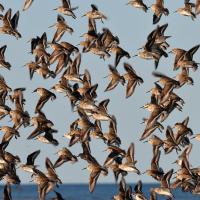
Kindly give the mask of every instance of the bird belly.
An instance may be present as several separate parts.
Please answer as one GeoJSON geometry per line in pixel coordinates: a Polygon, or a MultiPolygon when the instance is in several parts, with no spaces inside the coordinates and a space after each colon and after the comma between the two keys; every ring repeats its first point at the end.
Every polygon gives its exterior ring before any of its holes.
{"type": "Polygon", "coordinates": [[[27,172],[33,173],[33,166],[23,166],[22,169],[27,172]]]}
{"type": "Polygon", "coordinates": [[[125,171],[130,172],[135,172],[136,171],[134,167],[122,164],[118,166],[120,167],[119,168],[125,171]]]}

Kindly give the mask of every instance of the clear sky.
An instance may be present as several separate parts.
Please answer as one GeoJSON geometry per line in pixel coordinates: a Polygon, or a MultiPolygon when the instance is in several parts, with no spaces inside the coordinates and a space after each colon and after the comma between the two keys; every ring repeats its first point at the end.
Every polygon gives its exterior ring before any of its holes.
{"type": "MultiPolygon", "coordinates": [[[[150,101],[150,94],[145,93],[154,86],[153,82],[157,80],[151,75],[154,68],[154,62],[143,60],[137,57],[129,59],[123,58],[118,67],[120,73],[124,73],[123,64],[125,61],[131,64],[139,75],[143,78],[144,84],[136,88],[134,95],[125,100],[125,87],[120,85],[115,89],[109,92],[103,92],[110,80],[102,78],[109,73],[108,68],[108,64],[114,64],[114,55],[105,61],[90,53],[82,54],[82,62],[80,70],[82,73],[87,67],[92,75],[92,84],[98,83],[98,101],[108,98],[111,100],[108,106],[109,113],[116,115],[118,126],[118,133],[122,141],[122,148],[127,149],[131,141],[136,144],[136,154],[135,156],[138,161],[137,166],[142,172],[150,167],[152,152],[151,146],[147,143],[139,142],[140,136],[145,127],[140,123],[143,117],[148,117],[150,113],[145,110],[138,108],[150,101]]],[[[57,14],[53,9],[59,6],[62,1],[42,0],[35,0],[30,8],[24,12],[22,11],[23,1],[8,0],[3,4],[6,10],[11,7],[14,13],[20,9],[20,16],[18,30],[22,34],[22,38],[17,40],[13,37],[0,34],[0,46],[7,44],[5,56],[12,66],[11,70],[1,69],[1,73],[5,78],[8,84],[11,88],[26,87],[25,97],[26,101],[25,109],[29,112],[31,116],[34,116],[34,108],[39,96],[31,91],[40,86],[50,89],[54,84],[58,82],[60,75],[53,80],[51,79],[44,80],[37,74],[35,74],[33,80],[29,80],[28,70],[22,65],[35,59],[30,53],[30,43],[26,42],[31,38],[46,32],[48,36],[48,41],[52,40],[55,29],[48,27],[56,22],[57,14]]],[[[71,0],[72,6],[80,6],[75,12],[77,19],[65,17],[66,20],[75,31],[72,35],[65,33],[61,40],[77,45],[81,40],[80,35],[87,32],[87,28],[88,21],[86,17],[82,18],[83,14],[91,9],[90,4],[94,3],[109,19],[102,24],[99,20],[97,23],[97,28],[99,32],[103,27],[107,27],[116,35],[120,38],[120,46],[126,50],[133,56],[146,41],[146,37],[156,26],[152,25],[152,18],[153,14],[151,10],[146,13],[126,5],[127,0],[71,0]]],[[[54,162],[57,158],[56,152],[63,147],[68,145],[68,140],[63,138],[63,134],[69,132],[69,125],[79,116],[75,113],[72,113],[68,99],[57,93],[57,98],[54,102],[49,101],[44,107],[43,110],[48,118],[53,121],[58,132],[55,137],[61,144],[57,147],[47,145],[35,140],[26,140],[27,136],[31,133],[34,127],[26,128],[20,127],[20,133],[21,137],[16,140],[13,138],[8,148],[9,151],[20,156],[22,162],[26,162],[26,156],[36,150],[41,148],[41,153],[36,160],[40,170],[45,170],[45,158],[48,157],[54,162]]],[[[165,23],[170,24],[165,34],[172,36],[168,41],[171,46],[168,51],[175,47],[188,49],[200,43],[200,22],[199,15],[194,22],[190,18],[181,16],[176,13],[172,14],[176,9],[182,6],[184,1],[177,0],[175,1],[165,1],[165,6],[170,10],[170,15],[162,17],[159,23],[161,26],[165,23]]],[[[182,112],[175,110],[163,124],[165,127],[169,125],[173,126],[175,122],[182,121],[185,117],[190,116],[189,126],[193,129],[194,133],[198,133],[200,130],[198,113],[200,108],[198,106],[200,98],[199,70],[190,74],[194,79],[194,86],[186,86],[176,91],[186,102],[182,112]]],[[[87,162],[81,160],[73,165],[69,163],[64,164],[56,170],[64,183],[87,183],[89,176],[87,170],[83,171],[81,169],[87,166],[87,162]]],[[[91,146],[92,153],[102,165],[107,155],[103,150],[107,147],[102,141],[92,139],[91,146]]],[[[158,70],[172,77],[178,73],[172,71],[174,56],[169,54],[168,58],[161,58],[158,70]]],[[[160,166],[166,170],[177,167],[171,164],[177,157],[176,153],[165,156],[162,151],[160,166]]],[[[194,145],[190,159],[193,166],[199,166],[199,146],[198,142],[193,141],[194,145]]],[[[140,176],[130,173],[127,177],[127,181],[131,182],[135,182],[140,179],[145,182],[153,182],[152,178],[145,175],[140,176]]],[[[29,174],[18,169],[17,171],[23,184],[28,183],[31,179],[29,174]]],[[[100,177],[98,182],[114,182],[114,178],[111,170],[107,177],[100,177]]],[[[80,144],[76,144],[70,149],[77,156],[81,150],[80,144]]],[[[12,125],[9,121],[9,117],[6,118],[0,122],[0,125],[12,125]]],[[[195,54],[194,59],[199,63],[200,50],[195,54]]],[[[150,0],[145,2],[150,7],[154,1],[150,0]]],[[[156,133],[159,136],[164,138],[165,134],[156,133]]],[[[104,131],[107,132],[107,123],[105,123],[104,131]]],[[[51,69],[55,69],[53,65],[51,69]]]]}

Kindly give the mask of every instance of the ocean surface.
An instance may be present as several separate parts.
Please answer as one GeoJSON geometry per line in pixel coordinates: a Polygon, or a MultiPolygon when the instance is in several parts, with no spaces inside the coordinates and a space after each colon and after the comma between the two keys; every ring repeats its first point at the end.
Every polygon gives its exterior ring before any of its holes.
{"type": "MultiPolygon", "coordinates": [[[[115,184],[97,184],[95,190],[92,194],[89,193],[87,184],[65,184],[67,185],[62,185],[58,187],[60,188],[55,188],[56,191],[60,192],[65,199],[66,200],[111,200],[113,195],[117,193],[119,187],[115,184]]],[[[13,200],[36,200],[38,199],[37,186],[35,185],[23,185],[19,186],[12,186],[12,194],[13,200]]],[[[180,190],[174,190],[173,193],[175,197],[175,200],[185,200],[192,199],[197,200],[195,199],[200,199],[200,195],[193,195],[190,193],[184,193],[180,190]]],[[[150,188],[159,186],[160,185],[152,184],[144,184],[143,186],[143,190],[147,197],[149,197],[149,192],[150,188]]],[[[46,200],[50,200],[54,197],[56,196],[54,192],[50,192],[47,196],[46,200]]],[[[0,189],[0,199],[2,200],[3,198],[3,187],[1,184],[0,189]]],[[[165,198],[160,196],[159,199],[167,199],[165,198]]],[[[134,183],[130,185],[134,186],[134,183]]]]}

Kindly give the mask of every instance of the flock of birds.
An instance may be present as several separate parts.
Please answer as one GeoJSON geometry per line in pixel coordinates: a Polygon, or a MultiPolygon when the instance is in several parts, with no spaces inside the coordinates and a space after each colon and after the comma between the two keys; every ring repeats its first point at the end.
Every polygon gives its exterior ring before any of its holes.
{"type": "MultiPolygon", "coordinates": [[[[89,165],[85,168],[90,171],[89,182],[89,191],[93,193],[98,179],[101,174],[105,176],[112,170],[117,183],[119,178],[119,193],[112,197],[116,200],[143,200],[147,199],[142,191],[142,182],[140,181],[136,184],[133,191],[131,186],[126,183],[125,178],[127,174],[132,172],[139,175],[144,174],[136,167],[137,162],[134,156],[135,152],[135,145],[131,142],[127,150],[120,148],[121,140],[117,132],[117,120],[114,115],[109,113],[108,106],[110,99],[105,99],[99,102],[97,100],[97,93],[98,83],[93,84],[89,70],[86,69],[80,73],[81,59],[84,53],[92,53],[105,60],[114,53],[115,59],[114,65],[109,65],[109,75],[110,81],[105,91],[113,90],[120,83],[126,86],[126,98],[132,97],[137,85],[144,83],[142,79],[128,62],[124,62],[124,75],[118,72],[117,67],[123,57],[131,58],[131,54],[120,46],[120,39],[107,28],[103,28],[101,32],[97,31],[96,20],[107,20],[106,15],[100,11],[96,5],[91,4],[91,10],[82,16],[88,18],[88,31],[81,36],[85,39],[77,46],[82,46],[82,54],[78,47],[66,41],[59,41],[66,32],[71,34],[75,31],[66,21],[65,17],[71,17],[76,19],[76,7],[72,7],[69,0],[62,0],[62,4],[55,10],[59,13],[55,24],[51,26],[57,28],[51,42],[48,41],[46,32],[30,40],[31,50],[34,60],[24,65],[28,68],[31,80],[36,73],[46,79],[60,77],[59,81],[49,90],[42,87],[37,88],[33,91],[40,96],[35,107],[35,116],[31,117],[24,107],[26,101],[23,95],[25,88],[10,88],[3,76],[0,76],[0,119],[9,116],[14,126],[1,126],[0,130],[4,134],[0,146],[0,178],[5,181],[3,200],[12,200],[11,184],[20,184],[20,178],[17,174],[16,168],[29,172],[34,183],[38,185],[39,200],[44,200],[47,194],[63,183],[56,172],[57,168],[67,162],[76,163],[80,158],[89,165]],[[20,137],[20,127],[34,126],[34,129],[26,139],[30,140],[34,139],[47,144],[60,145],[53,134],[58,132],[54,127],[54,123],[48,119],[42,109],[48,101],[57,99],[55,93],[61,93],[70,101],[72,111],[78,113],[79,117],[69,126],[69,133],[63,135],[69,140],[68,147],[64,147],[57,152],[57,159],[54,163],[47,157],[45,161],[46,171],[41,171],[35,163],[40,150],[36,150],[27,156],[27,162],[23,164],[19,156],[11,154],[6,149],[12,139],[20,137]],[[98,163],[90,148],[90,141],[96,138],[101,139],[107,146],[108,155],[103,164],[98,163]],[[68,148],[79,143],[82,147],[82,152],[76,156],[68,148]],[[108,131],[104,132],[101,125],[105,121],[109,122],[108,131]],[[8,106],[7,101],[13,102],[14,108],[8,106]],[[52,64],[56,64],[55,70],[51,69],[52,64]]],[[[185,192],[200,193],[200,168],[190,166],[189,157],[192,147],[190,139],[195,138],[200,141],[200,134],[194,135],[192,129],[188,127],[189,117],[180,122],[175,123],[173,127],[167,126],[164,140],[154,134],[158,129],[161,133],[165,129],[161,122],[167,119],[171,112],[176,109],[182,111],[185,101],[173,91],[187,84],[192,85],[194,81],[189,74],[190,70],[197,71],[198,63],[193,59],[193,55],[198,51],[200,45],[195,46],[188,50],[175,48],[168,52],[169,45],[167,40],[170,36],[164,35],[169,24],[159,25],[147,36],[147,40],[136,55],[143,59],[152,59],[157,70],[161,57],[168,57],[168,53],[174,53],[174,70],[180,70],[177,76],[172,78],[155,70],[152,75],[158,79],[155,83],[155,87],[149,90],[151,94],[150,102],[141,107],[151,112],[150,117],[142,119],[146,127],[139,140],[152,144],[153,154],[150,168],[144,172],[160,183],[160,187],[152,188],[150,192],[150,200],[156,200],[158,195],[164,195],[169,199],[173,199],[173,189],[180,188],[185,192]],[[161,154],[161,147],[166,155],[174,151],[180,154],[175,162],[181,168],[174,173],[173,169],[165,172],[159,165],[159,161],[161,154]],[[171,176],[174,176],[175,181],[170,183],[171,176]]],[[[5,10],[4,6],[0,4],[1,13],[0,18],[1,22],[0,33],[9,35],[18,39],[23,36],[17,29],[20,12],[12,13],[12,9],[5,10]]],[[[150,8],[141,0],[131,0],[126,4],[146,11],[151,8],[153,12],[153,24],[158,23],[163,14],[168,16],[169,10],[164,5],[164,0],[157,0],[150,8]]],[[[185,0],[184,7],[177,9],[177,13],[194,19],[200,12],[200,1],[192,2],[185,0]]],[[[5,45],[0,48],[0,66],[12,71],[11,65],[7,60],[5,55],[7,46],[5,45]]],[[[34,0],[26,0],[23,8],[25,12],[31,5],[34,0]]],[[[59,192],[55,191],[56,196],[54,200],[64,200],[59,192]]]]}

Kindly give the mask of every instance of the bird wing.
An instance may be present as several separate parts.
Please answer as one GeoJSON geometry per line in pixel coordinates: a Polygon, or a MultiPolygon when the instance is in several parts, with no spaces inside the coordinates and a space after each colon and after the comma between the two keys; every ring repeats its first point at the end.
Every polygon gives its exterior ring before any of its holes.
{"type": "Polygon", "coordinates": [[[189,117],[190,116],[186,117],[182,123],[184,126],[187,126],[189,121],[189,117]]]}
{"type": "Polygon", "coordinates": [[[62,196],[59,192],[55,191],[54,191],[56,195],[58,200],[64,200],[62,196]]]}
{"type": "Polygon", "coordinates": [[[12,139],[13,135],[10,131],[7,131],[3,136],[2,140],[3,144],[4,142],[8,142],[12,139]]]}
{"type": "Polygon", "coordinates": [[[83,83],[85,84],[89,84],[87,85],[91,86],[91,76],[88,70],[86,68],[84,72],[83,83]]]}
{"type": "Polygon", "coordinates": [[[104,166],[108,166],[112,164],[114,162],[115,158],[117,158],[119,154],[115,152],[111,152],[107,157],[103,165],[104,166]]]}
{"type": "MultiPolygon", "coordinates": [[[[60,143],[55,139],[53,138],[53,134],[49,131],[53,129],[48,128],[45,132],[45,133],[44,137],[52,144],[56,146],[60,143]]],[[[58,131],[56,130],[55,130],[56,132],[58,131]]]]}
{"type": "Polygon", "coordinates": [[[105,90],[105,91],[109,91],[113,89],[118,85],[119,81],[115,79],[112,79],[105,90]]]}
{"type": "Polygon", "coordinates": [[[94,191],[96,184],[96,183],[101,172],[101,170],[96,170],[93,172],[91,172],[89,179],[89,191],[92,193],[94,191]]]}
{"type": "Polygon", "coordinates": [[[54,168],[56,168],[60,166],[67,161],[63,159],[62,156],[59,156],[59,157],[54,164],[54,168]]]}
{"type": "Polygon", "coordinates": [[[199,49],[200,45],[197,45],[195,46],[190,49],[184,54],[184,58],[182,59],[190,61],[193,59],[194,52],[195,54],[198,49],[199,49]]]}
{"type": "Polygon", "coordinates": [[[32,132],[27,138],[28,139],[32,139],[36,137],[42,133],[43,132],[45,131],[43,130],[39,127],[38,127],[33,131],[32,132]]]}
{"type": "Polygon", "coordinates": [[[46,94],[42,96],[41,96],[38,101],[35,109],[36,111],[41,110],[44,105],[50,98],[51,97],[50,94],[46,94]]]}
{"type": "Polygon", "coordinates": [[[97,33],[96,23],[94,19],[90,18],[88,20],[88,33],[98,34],[97,33]]]}
{"type": "Polygon", "coordinates": [[[163,25],[158,28],[159,33],[161,34],[159,35],[164,35],[164,33],[168,26],[168,23],[167,23],[163,25]]]}
{"type": "Polygon", "coordinates": [[[13,29],[16,30],[18,25],[19,15],[19,11],[17,11],[12,18],[10,22],[13,29]]]}
{"type": "Polygon", "coordinates": [[[36,158],[40,153],[40,150],[36,150],[38,151],[35,151],[27,156],[27,163],[25,164],[30,165],[34,165],[34,162],[36,158]]]}
{"type": "Polygon", "coordinates": [[[184,49],[179,49],[177,53],[176,54],[174,62],[174,66],[173,70],[176,70],[178,66],[177,65],[177,64],[180,59],[181,61],[183,57],[186,52],[184,49]]]}
{"type": "Polygon", "coordinates": [[[196,0],[195,9],[195,13],[196,15],[200,14],[200,0],[196,0]]]}
{"type": "Polygon", "coordinates": [[[162,15],[162,13],[154,13],[153,16],[153,24],[155,24],[159,22],[162,15]]]}
{"type": "Polygon", "coordinates": [[[159,166],[159,162],[161,151],[158,149],[156,149],[153,153],[153,157],[151,161],[151,169],[154,170],[158,170],[159,166]]]}
{"type": "Polygon", "coordinates": [[[62,0],[62,5],[64,8],[71,9],[70,0],[62,0]]]}
{"type": "Polygon", "coordinates": [[[172,176],[173,172],[173,169],[170,170],[166,173],[164,174],[161,180],[161,187],[168,188],[170,188],[170,180],[172,176]]]}
{"type": "Polygon", "coordinates": [[[5,55],[5,51],[7,47],[7,45],[5,45],[1,47],[0,50],[0,58],[4,60],[5,58],[4,53],[5,55]]]}
{"type": "Polygon", "coordinates": [[[134,92],[137,84],[137,81],[135,80],[129,80],[126,88],[126,98],[130,97],[134,92]]]}
{"type": "Polygon", "coordinates": [[[65,30],[61,28],[57,28],[56,32],[55,33],[53,38],[52,43],[58,42],[61,38],[65,32],[65,30]]]}
{"type": "Polygon", "coordinates": [[[91,3],[92,11],[98,11],[98,7],[96,5],[92,4],[91,3]]]}
{"type": "Polygon", "coordinates": [[[4,187],[4,192],[3,199],[6,200],[12,200],[11,189],[10,185],[8,182],[4,187]]]}
{"type": "Polygon", "coordinates": [[[65,18],[61,15],[58,14],[57,17],[57,22],[64,22],[65,20],[65,18]]]}
{"type": "Polygon", "coordinates": [[[55,73],[57,74],[61,72],[63,68],[67,66],[69,61],[69,56],[65,54],[60,54],[57,59],[58,61],[57,65],[56,66],[55,73]]]}
{"type": "Polygon", "coordinates": [[[147,127],[150,127],[148,126],[152,125],[152,123],[156,121],[160,116],[162,112],[160,109],[157,109],[153,111],[150,116],[147,123],[147,127]]]}
{"type": "Polygon", "coordinates": [[[140,179],[135,186],[134,189],[135,193],[142,193],[142,181],[140,179]]]}
{"type": "Polygon", "coordinates": [[[46,157],[45,166],[46,164],[47,174],[51,177],[55,177],[56,176],[57,178],[56,172],[54,168],[54,166],[48,157],[47,159],[46,157]]]}
{"type": "Polygon", "coordinates": [[[3,19],[3,25],[8,27],[12,27],[10,22],[11,18],[12,10],[11,8],[9,9],[8,10],[4,16],[3,19]]]}
{"type": "Polygon", "coordinates": [[[168,125],[166,131],[166,135],[167,141],[168,139],[171,143],[172,142],[176,144],[175,137],[174,139],[174,134],[172,128],[169,126],[168,125]]]}
{"type": "Polygon", "coordinates": [[[164,7],[164,0],[156,0],[156,4],[160,6],[164,7]]]}
{"type": "Polygon", "coordinates": [[[4,7],[1,3],[0,5],[0,11],[3,12],[4,11],[4,7]]]}
{"type": "Polygon", "coordinates": [[[27,10],[29,8],[33,2],[33,0],[25,0],[23,8],[23,11],[27,10]]]}
{"type": "Polygon", "coordinates": [[[136,73],[132,66],[129,64],[128,63],[124,63],[124,69],[129,73],[135,75],[136,73]]]}
{"type": "Polygon", "coordinates": [[[79,52],[78,54],[74,60],[71,66],[70,67],[70,74],[72,74],[79,75],[79,71],[81,62],[81,55],[79,52]]]}
{"type": "Polygon", "coordinates": [[[134,143],[131,143],[126,154],[126,157],[127,163],[134,164],[135,164],[134,154],[135,152],[135,148],[134,143]]]}
{"type": "Polygon", "coordinates": [[[103,111],[107,112],[107,106],[110,101],[110,99],[106,99],[102,101],[98,104],[98,108],[103,111]]]}
{"type": "Polygon", "coordinates": [[[39,43],[40,44],[44,47],[44,50],[47,46],[47,35],[45,31],[40,38],[39,43]]]}

